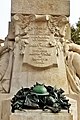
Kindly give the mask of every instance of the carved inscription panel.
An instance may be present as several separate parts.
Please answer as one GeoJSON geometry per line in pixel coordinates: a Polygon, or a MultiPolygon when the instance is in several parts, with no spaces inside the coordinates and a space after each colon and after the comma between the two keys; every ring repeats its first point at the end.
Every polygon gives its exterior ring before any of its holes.
{"type": "Polygon", "coordinates": [[[35,22],[31,22],[27,29],[28,31],[28,43],[25,49],[25,55],[24,53],[23,63],[26,63],[32,66],[37,67],[46,67],[53,66],[57,66],[57,62],[56,47],[56,42],[53,36],[49,30],[47,25],[47,21],[33,21],[35,22]]]}

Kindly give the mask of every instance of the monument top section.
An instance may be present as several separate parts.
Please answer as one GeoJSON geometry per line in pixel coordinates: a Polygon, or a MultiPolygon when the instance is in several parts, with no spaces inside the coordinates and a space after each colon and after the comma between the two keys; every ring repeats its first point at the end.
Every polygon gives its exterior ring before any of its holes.
{"type": "Polygon", "coordinates": [[[70,12],[70,0],[10,0],[12,1],[11,4],[11,11],[12,15],[17,13],[26,14],[45,14],[60,15],[64,15],[69,16],[70,12]]]}

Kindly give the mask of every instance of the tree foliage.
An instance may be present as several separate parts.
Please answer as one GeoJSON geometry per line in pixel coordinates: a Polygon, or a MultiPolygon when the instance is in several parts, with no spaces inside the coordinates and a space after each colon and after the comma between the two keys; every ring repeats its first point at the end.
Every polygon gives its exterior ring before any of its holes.
{"type": "Polygon", "coordinates": [[[80,45],[80,17],[79,20],[76,24],[76,26],[77,27],[71,26],[71,38],[73,42],[80,45]]]}

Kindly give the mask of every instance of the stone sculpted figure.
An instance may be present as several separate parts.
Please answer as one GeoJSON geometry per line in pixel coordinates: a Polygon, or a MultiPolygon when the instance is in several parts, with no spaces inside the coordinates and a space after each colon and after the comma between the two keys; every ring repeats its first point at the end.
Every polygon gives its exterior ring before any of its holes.
{"type": "Polygon", "coordinates": [[[4,42],[4,46],[1,46],[0,44],[0,91],[1,93],[5,92],[5,93],[9,92],[10,88],[10,84],[12,71],[12,66],[13,62],[12,64],[13,58],[13,45],[12,47],[13,41],[9,41],[7,37],[6,40],[4,42]]]}
{"type": "Polygon", "coordinates": [[[66,63],[67,77],[69,82],[70,88],[71,88],[73,92],[79,93],[80,91],[80,45],[78,45],[74,43],[70,43],[68,44],[67,44],[65,52],[66,54],[65,59],[66,57],[66,63]]]}

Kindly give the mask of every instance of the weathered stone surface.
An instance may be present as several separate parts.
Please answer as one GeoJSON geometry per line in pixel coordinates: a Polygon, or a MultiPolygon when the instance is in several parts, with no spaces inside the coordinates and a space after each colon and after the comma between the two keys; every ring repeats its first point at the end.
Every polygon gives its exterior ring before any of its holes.
{"type": "Polygon", "coordinates": [[[2,120],[9,120],[9,117],[11,113],[11,108],[10,110],[11,106],[10,100],[4,100],[3,99],[2,104],[1,117],[2,120]]]}
{"type": "MultiPolygon", "coordinates": [[[[3,113],[2,109],[3,109],[2,101],[5,100],[9,99],[10,95],[8,94],[0,94],[0,120],[1,120],[2,116],[2,111],[3,113]]],[[[6,108],[6,107],[5,106],[5,108],[6,108]]]]}
{"type": "Polygon", "coordinates": [[[78,108],[77,104],[77,100],[71,99],[73,98],[68,97],[69,101],[69,102],[71,105],[69,110],[70,110],[71,115],[73,115],[73,120],[78,120],[78,113],[77,108],[78,110],[77,106],[78,108]]]}
{"type": "Polygon", "coordinates": [[[12,7],[11,12],[13,14],[17,13],[28,14],[45,14],[60,15],[65,15],[69,16],[70,12],[69,9],[70,5],[68,4],[70,4],[70,0],[12,0],[11,4],[12,2],[12,6],[11,9],[12,7]]]}
{"type": "Polygon", "coordinates": [[[13,22],[9,22],[8,25],[8,39],[10,40],[14,40],[15,39],[14,32],[14,27],[13,22]]]}
{"type": "MultiPolygon", "coordinates": [[[[53,34],[51,34],[49,29],[47,25],[48,24],[46,20],[45,21],[39,20],[36,22],[35,21],[30,24],[28,28],[29,29],[31,29],[28,32],[28,45],[26,45],[25,54],[24,53],[23,63],[26,63],[33,66],[34,67],[43,67],[43,68],[45,67],[56,66],[58,67],[57,61],[56,50],[56,41],[53,34]],[[52,47],[50,44],[52,41],[52,47]]],[[[43,18],[45,18],[44,16],[43,18]]]]}
{"type": "Polygon", "coordinates": [[[10,115],[10,120],[72,120],[72,118],[71,114],[70,114],[66,112],[64,112],[56,114],[51,113],[47,112],[47,113],[40,111],[36,110],[38,111],[28,111],[25,113],[21,112],[23,113],[14,113],[10,115]]]}
{"type": "MultiPolygon", "coordinates": [[[[73,99],[77,101],[77,112],[76,110],[77,116],[77,120],[80,120],[80,94],[67,94],[69,95],[65,95],[72,99],[73,99]]],[[[76,106],[72,106],[74,107],[76,106]]],[[[74,109],[75,109],[76,108],[74,108],[74,109]]],[[[75,115],[74,114],[74,116],[75,116],[75,115]]]]}
{"type": "Polygon", "coordinates": [[[33,85],[37,82],[47,84],[45,85],[50,85],[55,86],[55,84],[57,88],[61,88],[65,90],[65,93],[68,93],[68,85],[66,76],[65,65],[64,61],[61,59],[64,58],[62,53],[61,53],[59,58],[58,56],[58,68],[56,67],[52,67],[47,69],[43,68],[44,69],[38,68],[34,68],[27,65],[26,64],[22,65],[21,60],[22,60],[21,57],[20,58],[18,54],[17,57],[15,61],[15,64],[14,69],[12,82],[11,89],[11,93],[15,93],[22,87],[29,87],[33,85]]]}
{"type": "Polygon", "coordinates": [[[13,74],[12,78],[11,89],[11,93],[16,92],[22,87],[29,87],[33,85],[37,82],[47,84],[45,85],[50,85],[55,86],[59,88],[63,88],[66,93],[68,93],[68,84],[67,80],[66,71],[65,65],[62,45],[60,41],[63,41],[64,33],[65,26],[67,22],[67,17],[63,16],[57,16],[55,17],[50,15],[49,18],[49,20],[46,19],[46,15],[38,15],[37,18],[34,14],[33,16],[29,15],[28,15],[17,14],[13,16],[13,19],[15,27],[15,39],[14,62],[13,74]]]}

